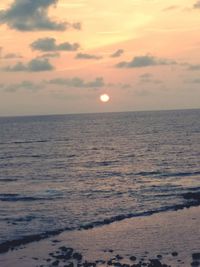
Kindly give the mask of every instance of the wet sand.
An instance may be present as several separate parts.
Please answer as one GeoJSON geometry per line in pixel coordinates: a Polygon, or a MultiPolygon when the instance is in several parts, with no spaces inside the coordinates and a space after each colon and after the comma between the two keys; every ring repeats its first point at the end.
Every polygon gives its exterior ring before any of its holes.
{"type": "Polygon", "coordinates": [[[0,254],[0,267],[6,267],[59,266],[63,267],[84,266],[84,267],[107,266],[125,267],[134,266],[164,267],[168,266],[177,267],[200,266],[200,207],[192,207],[181,210],[165,212],[146,216],[133,218],[86,230],[64,232],[56,236],[43,240],[18,247],[5,253],[0,254]]]}

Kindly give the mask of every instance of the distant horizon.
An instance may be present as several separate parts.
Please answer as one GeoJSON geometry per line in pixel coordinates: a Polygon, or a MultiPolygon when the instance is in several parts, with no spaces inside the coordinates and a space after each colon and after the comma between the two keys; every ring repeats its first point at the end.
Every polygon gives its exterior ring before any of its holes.
{"type": "Polygon", "coordinates": [[[62,113],[38,114],[34,114],[16,115],[0,115],[0,118],[7,118],[24,117],[35,117],[58,116],[76,115],[81,115],[104,114],[121,113],[126,113],[143,112],[157,112],[174,111],[185,111],[200,110],[200,106],[199,108],[186,108],[168,109],[164,109],[140,110],[115,111],[99,112],[91,112],[73,113],[62,113]]]}

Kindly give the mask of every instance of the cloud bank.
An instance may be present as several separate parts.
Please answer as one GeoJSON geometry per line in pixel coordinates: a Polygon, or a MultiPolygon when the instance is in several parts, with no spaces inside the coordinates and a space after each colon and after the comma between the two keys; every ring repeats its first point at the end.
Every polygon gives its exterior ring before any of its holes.
{"type": "Polygon", "coordinates": [[[35,41],[30,45],[33,50],[37,50],[45,52],[56,51],[75,51],[81,46],[77,43],[70,44],[69,42],[65,42],[60,44],[56,44],[56,40],[55,38],[51,38],[47,37],[48,38],[39,38],[39,39],[35,41]]]}
{"type": "Polygon", "coordinates": [[[12,93],[13,92],[15,92],[21,89],[29,90],[30,91],[34,91],[39,89],[42,87],[38,84],[36,84],[31,81],[26,80],[19,83],[7,85],[4,85],[3,87],[4,91],[12,93]]]}
{"type": "Polygon", "coordinates": [[[179,7],[175,5],[171,5],[173,6],[169,6],[163,9],[163,11],[172,11],[178,9],[179,7]]]}
{"type": "Polygon", "coordinates": [[[0,24],[7,24],[10,28],[15,29],[21,31],[40,31],[44,30],[49,31],[63,31],[69,28],[73,28],[78,30],[82,27],[80,23],[58,22],[51,19],[48,15],[48,10],[50,6],[56,6],[58,0],[15,0],[8,9],[0,11],[0,24]]]}
{"type": "Polygon", "coordinates": [[[54,79],[47,81],[47,83],[57,85],[72,87],[83,88],[99,88],[105,86],[105,83],[103,77],[98,77],[94,80],[93,81],[85,82],[82,78],[76,77],[70,79],[66,79],[60,78],[54,79]]]}
{"type": "Polygon", "coordinates": [[[57,78],[49,80],[45,80],[39,83],[35,83],[31,81],[27,80],[25,80],[19,83],[13,83],[8,85],[2,84],[0,84],[4,91],[8,92],[13,93],[21,89],[29,91],[35,91],[46,88],[45,87],[45,86],[52,85],[63,86],[61,87],[76,88],[93,89],[100,88],[105,86],[105,83],[103,77],[97,77],[93,80],[89,81],[85,81],[85,80],[79,77],[75,77],[71,78],[66,78],[68,79],[61,78],[57,78]]]}
{"type": "Polygon", "coordinates": [[[147,55],[143,56],[139,56],[135,57],[130,61],[126,61],[120,62],[115,66],[118,68],[137,68],[153,66],[164,65],[168,65],[177,64],[175,63],[177,62],[166,59],[163,59],[157,58],[153,56],[147,55]]]}
{"type": "Polygon", "coordinates": [[[76,55],[76,59],[93,59],[98,60],[102,58],[103,57],[95,55],[84,53],[79,53],[76,55]]]}
{"type": "Polygon", "coordinates": [[[56,58],[60,57],[60,54],[57,52],[53,52],[55,53],[45,53],[39,56],[39,58],[56,58]]]}
{"type": "Polygon", "coordinates": [[[193,7],[197,9],[200,9],[200,1],[197,1],[194,5],[193,7]]]}
{"type": "Polygon", "coordinates": [[[163,81],[156,79],[154,79],[153,75],[149,73],[145,73],[139,76],[140,81],[139,79],[140,84],[141,83],[148,84],[146,83],[161,84],[162,82],[163,81]]]}
{"type": "Polygon", "coordinates": [[[15,53],[9,53],[4,56],[2,57],[5,59],[11,59],[24,58],[20,55],[15,53]]]}
{"type": "Polygon", "coordinates": [[[197,65],[193,64],[195,65],[189,64],[188,65],[187,71],[188,70],[192,71],[196,71],[200,70],[200,64],[195,64],[197,65]]]}
{"type": "Polygon", "coordinates": [[[111,53],[111,57],[120,57],[124,52],[124,50],[122,49],[118,49],[117,51],[112,54],[111,53]]]}
{"type": "Polygon", "coordinates": [[[16,63],[14,66],[8,66],[2,69],[3,71],[10,72],[37,72],[46,71],[50,71],[54,69],[53,65],[51,65],[51,64],[47,58],[42,59],[40,58],[36,58],[30,61],[26,64],[25,64],[21,62],[16,63]]]}

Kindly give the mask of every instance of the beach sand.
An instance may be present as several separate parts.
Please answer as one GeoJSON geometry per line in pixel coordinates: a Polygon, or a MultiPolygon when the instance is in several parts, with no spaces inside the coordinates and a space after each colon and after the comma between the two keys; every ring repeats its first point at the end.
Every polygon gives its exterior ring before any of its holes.
{"type": "Polygon", "coordinates": [[[85,267],[114,265],[118,267],[139,266],[168,266],[177,267],[200,266],[200,207],[192,207],[181,210],[157,213],[150,216],[137,217],[86,230],[64,232],[56,236],[43,240],[25,245],[6,253],[0,254],[0,267],[6,267],[59,266],[66,266],[71,267],[76,265],[85,267]]]}

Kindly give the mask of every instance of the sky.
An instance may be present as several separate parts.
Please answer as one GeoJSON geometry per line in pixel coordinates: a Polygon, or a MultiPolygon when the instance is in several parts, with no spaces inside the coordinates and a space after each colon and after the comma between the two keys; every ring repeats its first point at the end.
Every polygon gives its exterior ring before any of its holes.
{"type": "Polygon", "coordinates": [[[200,107],[200,0],[194,0],[102,0],[1,0],[0,7],[0,116],[52,114],[85,113],[146,110],[187,109],[200,107]],[[102,93],[107,93],[110,97],[110,101],[103,103],[98,99],[102,93]]]}

